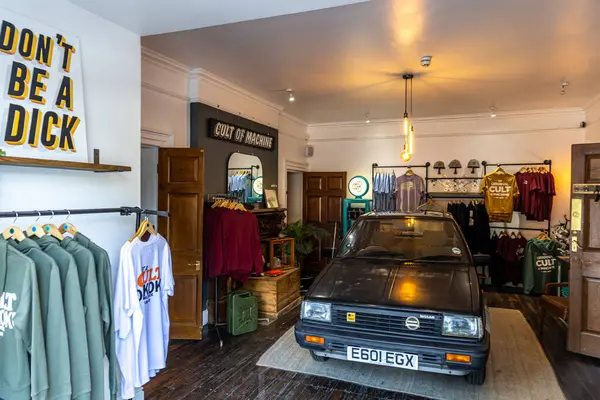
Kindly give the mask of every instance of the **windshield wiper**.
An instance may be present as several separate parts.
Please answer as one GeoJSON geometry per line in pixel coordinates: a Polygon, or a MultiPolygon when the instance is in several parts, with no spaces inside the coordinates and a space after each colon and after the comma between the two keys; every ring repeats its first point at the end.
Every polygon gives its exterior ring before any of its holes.
{"type": "MultiPolygon", "coordinates": [[[[375,251],[371,252],[366,252],[362,254],[358,254],[347,256],[342,257],[342,259],[370,259],[387,258],[397,260],[397,257],[405,257],[405,255],[401,253],[394,252],[388,251],[375,251]]],[[[405,259],[400,259],[403,261],[405,259]]]]}
{"type": "Polygon", "coordinates": [[[426,256],[405,260],[405,262],[410,262],[429,261],[461,261],[461,258],[459,257],[447,255],[429,255],[431,256],[426,256]]]}

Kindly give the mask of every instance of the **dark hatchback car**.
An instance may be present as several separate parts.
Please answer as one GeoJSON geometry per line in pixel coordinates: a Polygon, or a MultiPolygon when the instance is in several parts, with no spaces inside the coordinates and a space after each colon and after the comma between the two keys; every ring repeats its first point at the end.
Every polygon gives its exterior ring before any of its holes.
{"type": "Polygon", "coordinates": [[[472,256],[458,226],[450,214],[442,213],[389,214],[381,215],[371,213],[361,217],[354,225],[342,243],[337,255],[315,280],[302,303],[301,316],[295,328],[295,339],[301,347],[308,349],[315,361],[325,361],[331,358],[423,371],[465,376],[469,383],[481,385],[485,382],[486,365],[490,349],[490,326],[489,315],[483,303],[475,263],[486,263],[487,259],[472,256]]]}

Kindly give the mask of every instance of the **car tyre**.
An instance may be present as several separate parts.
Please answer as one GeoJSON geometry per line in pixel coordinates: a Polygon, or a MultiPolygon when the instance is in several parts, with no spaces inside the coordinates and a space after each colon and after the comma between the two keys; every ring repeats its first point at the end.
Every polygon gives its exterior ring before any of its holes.
{"type": "Polygon", "coordinates": [[[482,368],[482,369],[472,372],[465,376],[466,379],[469,384],[476,385],[483,385],[485,381],[486,377],[486,367],[482,368]]]}
{"type": "Polygon", "coordinates": [[[328,360],[328,358],[323,356],[317,355],[314,351],[310,350],[311,357],[316,361],[319,362],[324,362],[328,360]]]}

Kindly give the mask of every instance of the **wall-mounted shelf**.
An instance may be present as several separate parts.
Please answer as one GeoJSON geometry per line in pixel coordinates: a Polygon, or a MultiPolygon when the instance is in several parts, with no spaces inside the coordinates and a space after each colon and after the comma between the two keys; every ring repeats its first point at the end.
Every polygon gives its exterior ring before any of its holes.
{"type": "Polygon", "coordinates": [[[28,158],[4,156],[0,156],[0,165],[43,168],[60,169],[85,171],[100,172],[128,172],[132,170],[130,166],[111,165],[104,164],[63,161],[28,158]]]}

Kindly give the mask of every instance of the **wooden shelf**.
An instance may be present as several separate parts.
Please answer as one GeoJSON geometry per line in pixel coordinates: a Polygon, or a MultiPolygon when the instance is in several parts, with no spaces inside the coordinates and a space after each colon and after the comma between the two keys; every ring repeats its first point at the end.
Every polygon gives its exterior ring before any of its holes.
{"type": "Polygon", "coordinates": [[[75,162],[39,159],[4,156],[0,156],[0,165],[43,168],[60,169],[85,171],[102,172],[127,172],[131,171],[131,166],[125,166],[101,164],[75,162]]]}

